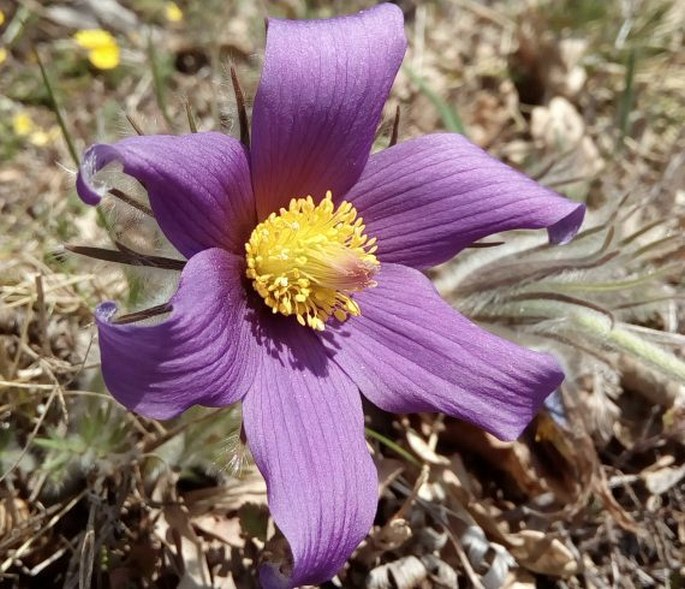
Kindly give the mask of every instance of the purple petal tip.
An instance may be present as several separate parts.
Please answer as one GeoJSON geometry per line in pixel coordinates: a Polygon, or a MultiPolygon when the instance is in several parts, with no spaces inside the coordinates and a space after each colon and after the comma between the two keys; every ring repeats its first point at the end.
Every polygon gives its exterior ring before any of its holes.
{"type": "Polygon", "coordinates": [[[94,145],[85,151],[77,176],[76,185],[77,193],[83,202],[89,205],[94,206],[98,205],[106,190],[105,186],[96,186],[92,181],[95,174],[103,167],[113,159],[113,154],[111,148],[105,145],[94,145]]]}
{"type": "Polygon", "coordinates": [[[272,564],[263,564],[259,570],[259,578],[262,589],[291,589],[292,585],[289,578],[282,574],[276,565],[272,564]]]}
{"type": "Polygon", "coordinates": [[[105,301],[99,304],[98,304],[95,310],[95,316],[98,321],[107,322],[109,323],[118,310],[118,306],[115,302],[111,301],[105,301]]]}
{"type": "Polygon", "coordinates": [[[577,204],[576,208],[568,215],[553,225],[548,228],[549,241],[554,244],[562,245],[571,241],[579,229],[584,219],[586,208],[584,204],[577,204]]]}

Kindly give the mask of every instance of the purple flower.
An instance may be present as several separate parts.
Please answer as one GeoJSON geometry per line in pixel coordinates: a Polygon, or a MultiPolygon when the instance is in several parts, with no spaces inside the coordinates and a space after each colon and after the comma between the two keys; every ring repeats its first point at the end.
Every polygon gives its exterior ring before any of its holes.
{"type": "Polygon", "coordinates": [[[377,506],[377,475],[365,443],[360,392],[379,407],[392,412],[439,411],[468,420],[505,439],[516,438],[564,376],[554,360],[483,331],[443,302],[421,270],[446,261],[478,238],[513,228],[547,228],[553,242],[568,241],[580,225],[585,210],[497,161],[457,134],[433,134],[369,155],[381,112],[406,48],[402,14],[396,6],[385,4],[353,16],[317,21],[269,21],[265,62],[253,110],[251,150],[229,136],[211,132],[180,136],[131,137],[112,145],[94,145],[87,150],[76,185],[84,202],[97,205],[104,188],[95,184],[94,173],[113,160],[146,187],[159,228],[187,260],[167,318],[154,326],[112,322],[117,306],[103,302],[96,311],[104,378],[113,395],[128,408],[152,418],[172,418],[192,405],[223,406],[242,400],[245,431],[255,462],[267,481],[271,515],[290,543],[294,561],[287,571],[265,566],[260,577],[266,586],[289,587],[331,579],[370,529],[377,506]]]}

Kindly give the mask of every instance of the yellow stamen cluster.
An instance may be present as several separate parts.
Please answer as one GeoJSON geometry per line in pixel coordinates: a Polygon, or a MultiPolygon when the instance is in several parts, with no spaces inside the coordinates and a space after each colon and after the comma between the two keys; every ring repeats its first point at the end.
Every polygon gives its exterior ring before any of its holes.
{"type": "Polygon", "coordinates": [[[291,200],[288,209],[281,208],[278,214],[273,213],[254,229],[246,246],[247,275],[253,282],[253,287],[275,313],[279,312],[286,316],[295,315],[299,323],[321,331],[331,315],[343,322],[349,316],[360,316],[360,308],[350,295],[375,285],[373,278],[380,265],[374,254],[377,248],[375,238],[369,239],[364,233],[365,227],[355,208],[344,200],[336,209],[330,191],[316,206],[311,196],[291,200]]]}

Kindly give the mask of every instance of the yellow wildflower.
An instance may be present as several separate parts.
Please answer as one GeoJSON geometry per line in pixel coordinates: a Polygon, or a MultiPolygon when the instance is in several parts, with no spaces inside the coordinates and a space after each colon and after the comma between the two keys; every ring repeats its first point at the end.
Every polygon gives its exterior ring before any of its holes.
{"type": "Polygon", "coordinates": [[[173,23],[177,23],[183,20],[184,16],[182,11],[179,7],[175,2],[166,2],[164,10],[165,10],[165,16],[166,20],[173,23]]]}
{"type": "Polygon", "coordinates": [[[25,109],[14,114],[12,118],[12,126],[15,136],[23,139],[37,147],[43,147],[53,143],[60,137],[60,131],[57,126],[53,126],[47,130],[36,124],[25,109]]]}
{"type": "Polygon", "coordinates": [[[23,137],[27,136],[33,132],[35,128],[33,121],[27,113],[23,111],[20,111],[13,116],[12,121],[12,125],[15,136],[23,137]]]}
{"type": "Polygon", "coordinates": [[[5,16],[2,10],[0,10],[0,26],[2,26],[5,22],[5,16]]]}
{"type": "Polygon", "coordinates": [[[61,133],[58,127],[53,126],[47,131],[41,128],[31,133],[28,139],[31,144],[37,147],[44,147],[54,143],[59,137],[61,133]]]}
{"type": "Polygon", "coordinates": [[[95,67],[102,70],[107,70],[115,68],[120,62],[120,50],[116,40],[109,32],[101,29],[88,29],[84,30],[80,30],[73,36],[78,45],[88,50],[88,58],[91,64],[95,67]]]}
{"type": "Polygon", "coordinates": [[[8,54],[7,50],[4,47],[0,47],[0,64],[4,63],[6,61],[8,54]]]}

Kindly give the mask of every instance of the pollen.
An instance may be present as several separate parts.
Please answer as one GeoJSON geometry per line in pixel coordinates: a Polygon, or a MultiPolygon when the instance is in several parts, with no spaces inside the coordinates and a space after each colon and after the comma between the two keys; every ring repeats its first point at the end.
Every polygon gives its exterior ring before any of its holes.
{"type": "Polygon", "coordinates": [[[336,209],[329,190],[324,198],[316,205],[311,196],[291,200],[288,208],[272,214],[254,229],[246,246],[247,275],[256,291],[273,311],[287,316],[294,315],[300,324],[322,332],[330,316],[344,322],[349,316],[360,316],[361,310],[353,298],[354,293],[376,285],[373,277],[381,266],[375,255],[377,249],[375,237],[370,239],[365,235],[365,227],[355,208],[348,202],[342,201],[336,209]]]}

